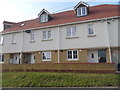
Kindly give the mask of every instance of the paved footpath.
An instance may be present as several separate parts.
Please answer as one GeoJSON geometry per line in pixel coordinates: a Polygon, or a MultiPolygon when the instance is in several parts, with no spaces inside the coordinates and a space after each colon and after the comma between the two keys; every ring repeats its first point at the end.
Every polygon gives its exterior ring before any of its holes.
{"type": "Polygon", "coordinates": [[[2,88],[2,90],[120,90],[120,88],[116,87],[88,87],[90,88],[86,87],[76,87],[72,88],[71,86],[71,88],[65,87],[64,88],[60,87],[55,88],[53,87],[54,88],[50,87],[45,88],[47,87],[43,88],[45,87],[40,88],[36,88],[30,87],[32,88],[28,87],[29,88],[25,87],[27,88],[2,88]]]}

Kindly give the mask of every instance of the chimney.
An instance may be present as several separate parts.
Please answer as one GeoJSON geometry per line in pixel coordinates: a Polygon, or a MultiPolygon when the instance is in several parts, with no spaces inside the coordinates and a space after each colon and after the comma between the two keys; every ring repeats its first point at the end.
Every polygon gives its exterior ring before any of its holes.
{"type": "Polygon", "coordinates": [[[3,28],[4,30],[12,27],[15,23],[13,22],[4,21],[3,24],[3,28]]]}

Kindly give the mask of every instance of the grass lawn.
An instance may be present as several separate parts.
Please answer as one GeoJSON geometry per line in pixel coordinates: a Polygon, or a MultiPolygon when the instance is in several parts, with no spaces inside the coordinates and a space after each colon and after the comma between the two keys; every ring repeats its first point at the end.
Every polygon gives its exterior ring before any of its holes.
{"type": "Polygon", "coordinates": [[[118,84],[118,75],[114,74],[92,74],[76,73],[66,73],[50,72],[3,72],[2,77],[3,81],[2,79],[2,86],[5,87],[92,87],[109,86],[117,86],[118,84]]]}

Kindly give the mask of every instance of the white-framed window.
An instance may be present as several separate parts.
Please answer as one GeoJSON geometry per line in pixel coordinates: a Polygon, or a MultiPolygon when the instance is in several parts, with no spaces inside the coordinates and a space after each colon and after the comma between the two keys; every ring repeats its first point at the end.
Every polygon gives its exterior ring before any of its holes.
{"type": "Polygon", "coordinates": [[[95,35],[94,28],[93,29],[93,24],[88,24],[88,35],[90,36],[91,35],[95,35]]]}
{"type": "Polygon", "coordinates": [[[76,27],[67,27],[67,37],[76,37],[76,27]]]}
{"type": "Polygon", "coordinates": [[[67,59],[70,60],[78,60],[78,50],[68,50],[67,53],[67,59]]]}
{"type": "Polygon", "coordinates": [[[40,22],[47,22],[48,20],[48,15],[46,14],[44,14],[40,16],[40,22]]]}
{"type": "Polygon", "coordinates": [[[3,36],[1,36],[0,39],[0,44],[3,44],[3,36]]]}
{"type": "Polygon", "coordinates": [[[48,52],[42,52],[42,61],[51,61],[51,52],[50,51],[48,52]]]}
{"type": "Polygon", "coordinates": [[[51,30],[44,30],[43,33],[43,40],[46,40],[51,39],[51,30]]]}
{"type": "Polygon", "coordinates": [[[12,43],[16,43],[16,34],[13,34],[12,37],[12,43]]]}
{"type": "Polygon", "coordinates": [[[87,15],[87,7],[81,7],[77,8],[77,16],[82,16],[87,15]]]}
{"type": "Polygon", "coordinates": [[[33,32],[31,32],[30,41],[35,41],[35,33],[33,32]]]}

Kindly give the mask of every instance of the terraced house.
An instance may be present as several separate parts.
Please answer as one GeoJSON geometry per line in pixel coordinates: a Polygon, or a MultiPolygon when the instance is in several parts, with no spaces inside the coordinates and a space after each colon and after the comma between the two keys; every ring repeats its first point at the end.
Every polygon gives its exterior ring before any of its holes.
{"type": "Polygon", "coordinates": [[[118,5],[99,5],[90,7],[87,3],[83,2],[79,2],[74,8],[74,10],[66,11],[58,13],[52,14],[50,14],[47,10],[43,9],[38,15],[36,19],[19,22],[17,23],[5,21],[3,22],[4,26],[4,30],[1,33],[0,45],[1,51],[0,50],[1,55],[0,57],[2,61],[6,64],[24,64],[45,63],[116,63],[116,65],[119,61],[118,52],[119,52],[118,37],[119,30],[118,28],[120,24],[120,17],[118,14],[118,5]]]}

